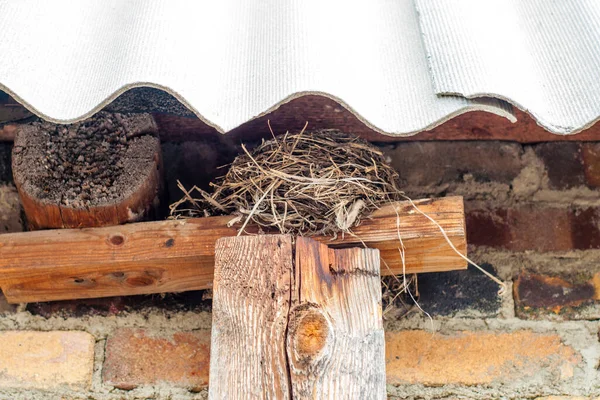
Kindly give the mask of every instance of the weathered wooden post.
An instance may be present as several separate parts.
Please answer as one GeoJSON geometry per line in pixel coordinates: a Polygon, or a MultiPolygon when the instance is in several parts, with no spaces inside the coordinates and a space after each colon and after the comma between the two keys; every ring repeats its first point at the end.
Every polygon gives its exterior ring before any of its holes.
{"type": "Polygon", "coordinates": [[[48,123],[21,126],[16,133],[12,157],[13,176],[30,229],[101,227],[146,220],[156,214],[163,185],[162,156],[157,126],[152,116],[145,114],[122,115],[118,114],[100,113],[87,122],[62,127],[48,123]]]}
{"type": "Polygon", "coordinates": [[[217,241],[216,247],[211,360],[209,394],[211,399],[238,398],[290,399],[382,399],[386,397],[385,384],[384,336],[382,323],[379,250],[354,248],[346,249],[330,249],[326,245],[310,239],[299,237],[294,240],[288,235],[255,236],[224,238],[217,241]]]}

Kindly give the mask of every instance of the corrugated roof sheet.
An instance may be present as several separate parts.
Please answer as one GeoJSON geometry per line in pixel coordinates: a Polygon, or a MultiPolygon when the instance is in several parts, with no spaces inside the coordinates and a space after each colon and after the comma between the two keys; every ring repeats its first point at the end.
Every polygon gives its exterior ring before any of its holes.
{"type": "MultiPolygon", "coordinates": [[[[385,134],[408,135],[436,125],[460,113],[481,109],[513,119],[510,104],[490,96],[505,98],[527,108],[549,129],[559,133],[569,133],[584,126],[600,114],[596,97],[600,92],[571,101],[586,91],[582,85],[592,80],[588,75],[597,71],[597,47],[590,46],[600,29],[589,24],[596,32],[583,35],[583,29],[560,28],[563,35],[581,35],[552,41],[554,56],[528,54],[547,51],[549,47],[524,46],[512,51],[513,43],[533,43],[546,34],[533,28],[545,25],[545,17],[536,22],[534,7],[543,8],[541,0],[533,7],[516,0],[493,3],[494,9],[504,11],[496,22],[495,14],[476,2],[432,0],[415,3],[411,0],[341,1],[296,0],[283,2],[274,0],[254,1],[225,0],[213,2],[88,0],[79,2],[59,1],[0,1],[0,86],[41,117],[61,123],[84,119],[133,86],[159,87],[174,95],[207,123],[224,133],[303,94],[320,94],[333,98],[352,111],[369,126],[385,134]],[[559,45],[585,38],[587,55],[576,58],[572,66],[564,59],[543,67],[538,63],[568,51],[575,54],[577,46],[563,48],[559,45]],[[491,43],[510,57],[530,55],[529,59],[503,61],[489,47],[491,43]],[[562,81],[559,89],[545,87],[574,71],[580,73],[572,82],[562,81]],[[487,33],[489,25],[509,32],[487,33]]],[[[594,12],[585,13],[585,7],[563,7],[556,1],[552,9],[595,19],[598,6],[587,4],[594,12]]],[[[582,16],[572,15],[570,21],[578,21],[582,16]]]]}
{"type": "Polygon", "coordinates": [[[563,1],[559,0],[461,0],[457,1],[437,0],[416,0],[426,50],[436,93],[458,95],[470,98],[485,96],[502,98],[529,112],[544,128],[556,133],[567,134],[576,132],[592,124],[600,115],[600,0],[563,1]]]}

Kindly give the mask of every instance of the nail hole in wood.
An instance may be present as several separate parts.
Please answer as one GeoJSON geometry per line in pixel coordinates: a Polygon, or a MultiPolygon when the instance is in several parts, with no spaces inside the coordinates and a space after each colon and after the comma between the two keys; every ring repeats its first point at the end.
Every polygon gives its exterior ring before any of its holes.
{"type": "Polygon", "coordinates": [[[80,284],[84,282],[85,280],[82,278],[75,278],[74,281],[75,283],[80,284]]]}
{"type": "Polygon", "coordinates": [[[120,235],[113,235],[109,240],[112,245],[119,246],[123,245],[124,241],[124,237],[120,235]]]}
{"type": "Polygon", "coordinates": [[[168,239],[165,243],[165,247],[169,248],[173,246],[175,242],[176,241],[172,238],[168,239]]]}

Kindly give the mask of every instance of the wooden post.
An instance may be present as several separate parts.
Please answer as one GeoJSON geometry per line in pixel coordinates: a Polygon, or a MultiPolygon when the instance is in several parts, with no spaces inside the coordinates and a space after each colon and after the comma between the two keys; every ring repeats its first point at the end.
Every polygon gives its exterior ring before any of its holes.
{"type": "Polygon", "coordinates": [[[241,399],[246,398],[289,399],[289,388],[285,349],[285,336],[290,303],[290,295],[292,276],[292,242],[290,236],[275,235],[225,238],[216,241],[215,276],[213,292],[213,314],[209,387],[209,397],[213,399],[241,399]]]}
{"type": "Polygon", "coordinates": [[[311,239],[297,238],[294,266],[292,237],[285,235],[224,238],[217,241],[216,248],[209,398],[214,399],[237,398],[290,399],[385,399],[385,384],[384,336],[381,315],[381,293],[378,250],[357,248],[333,249],[311,239]]]}
{"type": "Polygon", "coordinates": [[[287,349],[290,365],[293,399],[385,399],[385,349],[381,299],[382,295],[379,268],[379,250],[362,248],[330,249],[326,245],[307,238],[298,237],[296,241],[295,276],[292,294],[293,307],[289,317],[287,349]]]}
{"type": "Polygon", "coordinates": [[[129,135],[137,138],[130,143],[124,157],[118,161],[123,164],[123,172],[115,178],[113,185],[123,190],[116,199],[107,199],[102,192],[95,193],[93,205],[65,205],[55,196],[46,198],[48,191],[43,184],[52,176],[60,177],[61,172],[47,169],[41,161],[45,158],[46,138],[42,128],[34,125],[23,125],[17,130],[12,155],[12,165],[14,181],[18,191],[29,228],[33,230],[55,228],[75,228],[108,226],[146,220],[157,213],[162,189],[163,168],[161,148],[156,124],[149,114],[140,114],[127,117],[124,123],[130,125],[129,135]]]}

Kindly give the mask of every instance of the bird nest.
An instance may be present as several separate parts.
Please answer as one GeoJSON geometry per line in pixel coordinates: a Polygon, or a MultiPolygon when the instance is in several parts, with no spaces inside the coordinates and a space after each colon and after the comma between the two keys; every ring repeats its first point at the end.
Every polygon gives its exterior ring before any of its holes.
{"type": "Polygon", "coordinates": [[[358,137],[331,130],[288,134],[263,142],[251,152],[242,145],[244,152],[234,160],[225,176],[212,183],[213,193],[208,193],[195,186],[188,190],[181,185],[184,195],[181,200],[171,205],[171,215],[175,217],[192,217],[231,214],[235,215],[234,221],[242,224],[241,231],[251,222],[268,231],[306,235],[335,235],[340,232],[347,232],[373,211],[383,205],[403,199],[403,194],[398,187],[398,175],[386,161],[381,151],[358,137]]]}

